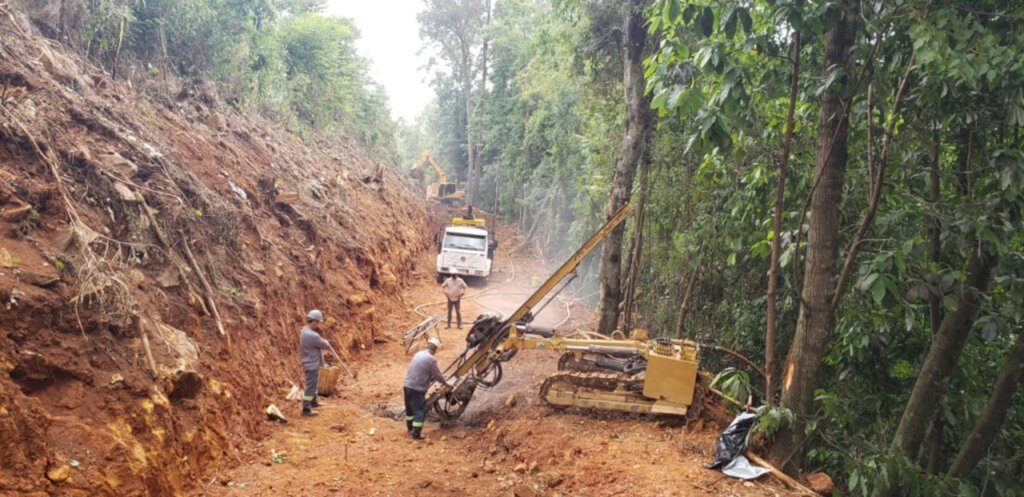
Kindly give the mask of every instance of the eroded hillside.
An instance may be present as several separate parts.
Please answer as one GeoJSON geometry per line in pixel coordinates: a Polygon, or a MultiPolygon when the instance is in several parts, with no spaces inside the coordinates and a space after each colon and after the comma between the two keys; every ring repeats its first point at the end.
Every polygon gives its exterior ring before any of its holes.
{"type": "Polygon", "coordinates": [[[300,378],[296,334],[306,309],[319,306],[329,315],[327,336],[349,359],[373,347],[377,316],[396,306],[417,255],[429,247],[426,211],[396,171],[367,159],[353,146],[341,142],[308,147],[272,123],[222,103],[212,89],[200,82],[189,82],[167,100],[145,97],[36,34],[29,21],[5,10],[0,20],[0,348],[0,494],[43,493],[70,495],[173,494],[214,468],[235,462],[240,443],[267,434],[261,411],[300,378]]]}

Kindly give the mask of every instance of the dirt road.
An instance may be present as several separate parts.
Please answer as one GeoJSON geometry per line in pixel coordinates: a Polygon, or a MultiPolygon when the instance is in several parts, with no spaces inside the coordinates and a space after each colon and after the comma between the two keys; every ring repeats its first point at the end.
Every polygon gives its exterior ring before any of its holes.
{"type": "MultiPolygon", "coordinates": [[[[399,342],[404,331],[421,319],[415,308],[442,298],[433,279],[431,254],[426,254],[418,280],[404,295],[409,310],[384,317],[388,342],[377,346],[364,362],[355,364],[359,380],[343,379],[338,394],[325,400],[317,418],[300,418],[298,402],[279,401],[291,422],[274,429],[273,434],[241,457],[249,462],[194,486],[191,495],[265,496],[375,495],[388,496],[425,495],[506,495],[525,496],[698,495],[717,496],[786,495],[784,488],[773,482],[745,483],[725,478],[719,473],[702,468],[710,458],[717,428],[669,426],[651,419],[554,411],[541,403],[536,393],[545,376],[556,370],[557,356],[539,351],[523,353],[506,365],[503,382],[490,391],[479,391],[458,425],[444,428],[429,422],[424,430],[428,441],[411,441],[405,430],[401,385],[409,358],[399,342]]],[[[470,288],[469,297],[486,290],[484,296],[464,300],[464,330],[440,328],[446,346],[438,355],[442,369],[463,349],[465,329],[478,313],[498,311],[508,313],[526,298],[533,277],[545,277],[548,272],[535,261],[499,253],[500,273],[494,275],[488,288],[470,288]]],[[[575,304],[562,329],[587,328],[594,311],[575,304]]],[[[552,304],[536,319],[543,324],[555,324],[567,318],[566,304],[552,304]]],[[[420,311],[442,313],[443,305],[424,305],[420,311]]]]}

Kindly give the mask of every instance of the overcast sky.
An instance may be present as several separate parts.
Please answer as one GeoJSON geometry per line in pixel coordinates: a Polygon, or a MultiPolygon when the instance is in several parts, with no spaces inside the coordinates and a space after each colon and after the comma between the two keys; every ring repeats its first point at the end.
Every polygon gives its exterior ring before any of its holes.
{"type": "Polygon", "coordinates": [[[434,94],[425,79],[426,73],[420,70],[428,59],[427,54],[417,55],[421,45],[416,14],[423,9],[423,0],[327,0],[325,14],[353,18],[361,34],[357,47],[362,56],[369,58],[372,63],[370,71],[371,77],[386,88],[393,117],[412,121],[433,98],[434,94]]]}

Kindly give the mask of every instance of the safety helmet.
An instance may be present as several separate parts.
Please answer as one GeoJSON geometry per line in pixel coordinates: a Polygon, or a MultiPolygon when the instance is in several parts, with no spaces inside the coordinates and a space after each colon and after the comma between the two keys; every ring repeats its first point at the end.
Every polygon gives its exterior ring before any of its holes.
{"type": "Polygon", "coordinates": [[[442,347],[442,343],[439,338],[435,337],[432,337],[427,340],[428,345],[433,347],[437,349],[439,349],[442,347]]]}
{"type": "Polygon", "coordinates": [[[307,317],[308,320],[313,321],[323,322],[324,318],[323,313],[319,310],[314,309],[308,312],[307,317]]]}

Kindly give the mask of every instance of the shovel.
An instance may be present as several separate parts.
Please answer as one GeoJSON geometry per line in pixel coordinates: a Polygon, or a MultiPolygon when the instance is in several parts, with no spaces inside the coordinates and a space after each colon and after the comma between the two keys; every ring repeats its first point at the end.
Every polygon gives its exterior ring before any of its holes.
{"type": "Polygon", "coordinates": [[[345,370],[350,377],[354,379],[358,378],[355,373],[348,368],[348,367],[345,363],[340,357],[332,346],[328,344],[329,349],[333,355],[339,363],[345,370]]]}

